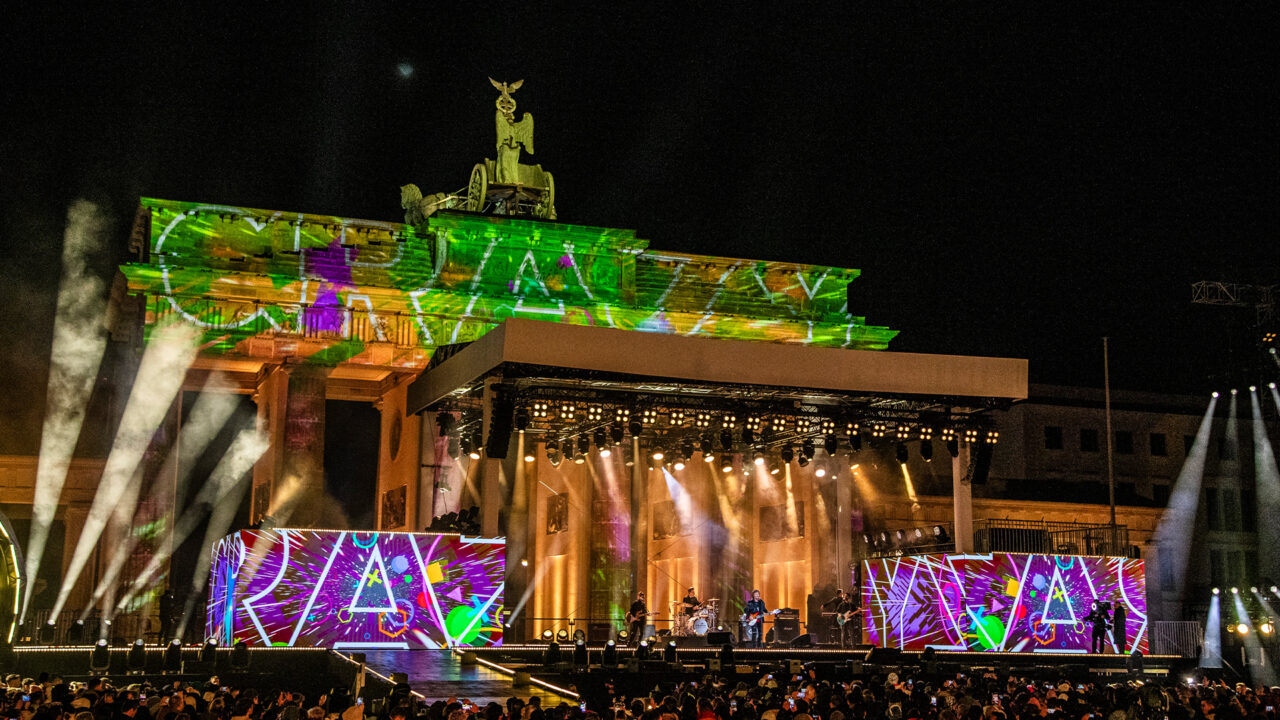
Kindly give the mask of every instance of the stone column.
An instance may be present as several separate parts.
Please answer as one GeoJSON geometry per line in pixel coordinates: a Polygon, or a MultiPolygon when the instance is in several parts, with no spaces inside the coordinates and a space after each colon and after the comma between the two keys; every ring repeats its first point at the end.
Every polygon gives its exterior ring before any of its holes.
{"type": "Polygon", "coordinates": [[[408,383],[407,379],[392,387],[373,404],[380,412],[380,443],[378,467],[377,527],[383,530],[416,531],[422,530],[430,519],[419,517],[419,506],[420,424],[422,420],[420,415],[405,416],[408,383]]]}
{"type": "Polygon", "coordinates": [[[959,452],[952,460],[953,490],[953,509],[955,552],[959,554],[973,553],[974,545],[971,478],[969,472],[971,453],[971,443],[959,442],[959,452]]]}
{"type": "Polygon", "coordinates": [[[324,490],[324,470],[325,386],[330,368],[308,365],[283,365],[272,371],[258,389],[259,421],[271,440],[271,447],[255,467],[253,510],[251,515],[256,522],[269,513],[278,526],[313,527],[341,522],[340,517],[335,520],[336,511],[324,490]]]}
{"type": "Polygon", "coordinates": [[[639,438],[633,436],[631,440],[633,464],[631,468],[631,505],[632,521],[630,530],[631,560],[631,586],[629,599],[634,599],[636,594],[641,591],[647,592],[647,575],[649,551],[649,513],[647,479],[646,473],[647,459],[643,456],[639,438]]]}

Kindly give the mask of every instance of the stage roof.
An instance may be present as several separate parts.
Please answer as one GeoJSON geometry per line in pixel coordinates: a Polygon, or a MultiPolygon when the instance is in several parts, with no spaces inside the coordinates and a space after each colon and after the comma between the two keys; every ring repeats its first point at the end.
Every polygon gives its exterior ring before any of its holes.
{"type": "Polygon", "coordinates": [[[509,319],[481,338],[440,357],[410,386],[408,412],[419,412],[456,399],[474,396],[485,379],[497,376],[520,389],[549,388],[599,393],[626,393],[659,396],[665,401],[717,398],[727,401],[791,402],[796,405],[854,407],[968,413],[1005,405],[1028,396],[1027,360],[1019,359],[851,350],[800,345],[686,337],[509,319]]]}

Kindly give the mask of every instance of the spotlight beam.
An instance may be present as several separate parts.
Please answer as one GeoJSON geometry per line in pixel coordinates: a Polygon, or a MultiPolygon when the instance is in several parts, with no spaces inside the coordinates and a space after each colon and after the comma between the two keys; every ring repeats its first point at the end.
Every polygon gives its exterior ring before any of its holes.
{"type": "Polygon", "coordinates": [[[1170,552],[1170,565],[1173,570],[1174,587],[1169,589],[1179,592],[1184,588],[1191,541],[1187,528],[1194,527],[1214,414],[1217,403],[1216,397],[1210,400],[1192,445],[1172,489],[1169,502],[1156,530],[1155,537],[1161,553],[1170,552]]]}
{"type": "MultiPolygon", "coordinates": [[[[36,578],[85,416],[87,403],[93,389],[106,345],[104,283],[89,270],[88,257],[101,249],[108,223],[96,205],[84,200],[76,200],[68,209],[62,255],[63,269],[57,296],[48,384],[32,510],[32,520],[26,548],[25,575],[32,580],[36,578]]],[[[37,583],[28,582],[22,597],[21,618],[25,616],[37,583]]]]}
{"type": "Polygon", "coordinates": [[[199,334],[194,327],[179,322],[156,330],[143,355],[123,417],[100,480],[99,486],[52,610],[54,616],[60,612],[93,551],[109,518],[114,514],[119,500],[127,494],[130,484],[141,480],[136,470],[153,435],[168,411],[198,347],[199,334]]]}
{"type": "MultiPolygon", "coordinates": [[[[241,431],[211,476],[211,481],[216,481],[222,489],[210,515],[202,547],[210,548],[229,531],[244,495],[253,481],[249,471],[270,445],[270,438],[256,428],[248,428],[241,431]]],[[[212,553],[203,552],[194,570],[192,581],[192,591],[189,595],[175,637],[183,637],[197,600],[202,598],[212,560],[212,553]]]]}
{"type": "MultiPolygon", "coordinates": [[[[174,548],[178,547],[200,523],[209,508],[214,508],[214,515],[224,506],[237,507],[240,499],[230,497],[244,475],[265,451],[269,443],[265,435],[254,428],[248,428],[239,433],[191,505],[170,530],[164,542],[116,605],[115,612],[121,611],[152,580],[172,554],[174,548]]],[[[210,546],[210,539],[206,536],[206,547],[210,546]]]]}
{"type": "Polygon", "coordinates": [[[1202,648],[1200,667],[1207,668],[1221,668],[1223,664],[1221,640],[1221,608],[1220,597],[1217,593],[1211,597],[1209,610],[1206,619],[1202,648]]]}
{"type": "MultiPolygon", "coordinates": [[[[1255,470],[1257,528],[1259,535],[1259,548],[1280,548],[1280,519],[1275,512],[1275,508],[1280,507],[1280,476],[1266,426],[1263,420],[1259,398],[1256,391],[1250,393],[1255,470]]],[[[1264,573],[1267,577],[1280,577],[1280,560],[1275,552],[1261,553],[1264,573]]]]}

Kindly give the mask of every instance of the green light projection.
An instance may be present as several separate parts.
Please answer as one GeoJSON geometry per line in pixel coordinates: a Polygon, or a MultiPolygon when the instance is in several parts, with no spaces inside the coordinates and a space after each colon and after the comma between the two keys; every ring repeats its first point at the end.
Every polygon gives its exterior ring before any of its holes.
{"type": "Polygon", "coordinates": [[[131,291],[147,297],[146,330],[175,315],[205,328],[205,353],[264,358],[301,355],[316,363],[424,367],[435,346],[477,339],[510,316],[672,334],[861,349],[884,349],[897,332],[847,313],[845,286],[860,275],[857,270],[654,251],[632,231],[443,211],[419,226],[233,207],[143,199],[135,237],[147,238],[145,260],[121,266],[131,291]]]}

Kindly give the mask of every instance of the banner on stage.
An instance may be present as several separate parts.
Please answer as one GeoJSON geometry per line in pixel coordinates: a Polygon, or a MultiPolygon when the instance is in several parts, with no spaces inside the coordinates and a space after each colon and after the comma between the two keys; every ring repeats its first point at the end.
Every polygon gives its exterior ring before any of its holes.
{"type": "Polygon", "coordinates": [[[931,646],[941,650],[1000,652],[1089,652],[1094,627],[1087,619],[1096,600],[1109,603],[1111,617],[1119,606],[1124,609],[1123,626],[1106,633],[1106,652],[1148,651],[1148,627],[1144,563],[1140,560],[1112,557],[995,553],[983,555],[933,554],[872,559],[864,562],[862,597],[864,625],[871,644],[919,651],[931,646]]]}
{"type": "Polygon", "coordinates": [[[241,531],[223,538],[213,550],[206,634],[226,646],[240,640],[254,646],[327,647],[338,649],[410,649],[500,645],[502,641],[505,543],[502,539],[472,538],[449,534],[274,529],[241,531]]]}

